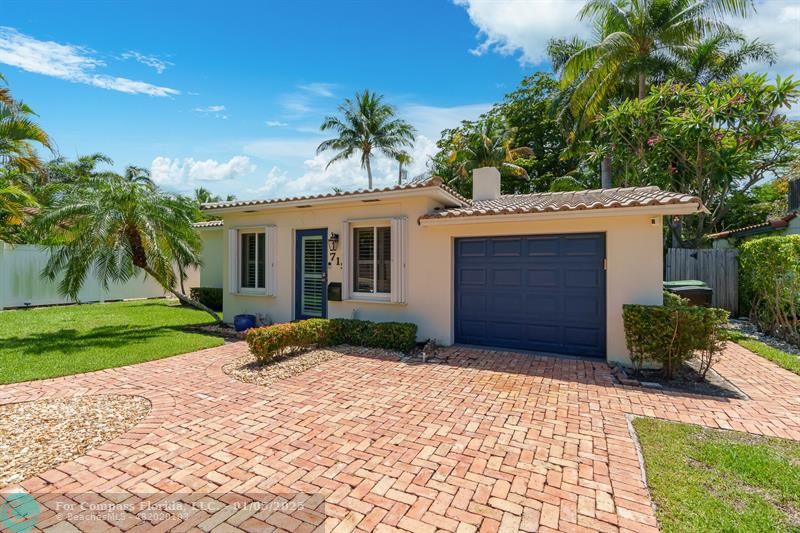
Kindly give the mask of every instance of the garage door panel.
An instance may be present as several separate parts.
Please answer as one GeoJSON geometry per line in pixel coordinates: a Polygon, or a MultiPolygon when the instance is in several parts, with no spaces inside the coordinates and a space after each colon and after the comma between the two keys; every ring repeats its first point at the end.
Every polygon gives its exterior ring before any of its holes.
{"type": "Polygon", "coordinates": [[[605,307],[604,234],[581,234],[457,239],[455,246],[455,330],[457,342],[540,351],[603,357],[605,353],[605,307]]]}

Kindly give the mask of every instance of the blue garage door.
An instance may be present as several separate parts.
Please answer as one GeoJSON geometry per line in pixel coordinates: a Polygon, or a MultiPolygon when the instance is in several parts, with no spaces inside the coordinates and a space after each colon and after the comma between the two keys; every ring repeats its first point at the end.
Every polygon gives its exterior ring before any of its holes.
{"type": "Polygon", "coordinates": [[[605,357],[605,234],[569,234],[456,239],[455,244],[455,341],[463,343],[597,357],[605,357]]]}

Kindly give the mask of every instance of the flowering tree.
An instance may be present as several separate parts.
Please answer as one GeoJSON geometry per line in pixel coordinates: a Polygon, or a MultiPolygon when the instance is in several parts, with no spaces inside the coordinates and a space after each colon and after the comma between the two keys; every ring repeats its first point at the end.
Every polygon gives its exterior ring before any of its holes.
{"type": "Polygon", "coordinates": [[[608,144],[597,147],[592,153],[595,159],[612,152],[621,184],[626,186],[643,185],[657,185],[664,189],[698,195],[711,212],[693,216],[693,223],[690,227],[673,226],[673,245],[698,247],[705,233],[717,227],[726,212],[728,200],[735,191],[744,192],[766,178],[782,174],[800,154],[800,127],[797,122],[788,120],[782,111],[794,104],[800,94],[800,83],[790,78],[777,78],[774,84],[768,83],[765,76],[747,75],[705,86],[670,83],[654,87],[645,99],[629,100],[611,108],[599,118],[597,124],[608,140],[608,144]]]}

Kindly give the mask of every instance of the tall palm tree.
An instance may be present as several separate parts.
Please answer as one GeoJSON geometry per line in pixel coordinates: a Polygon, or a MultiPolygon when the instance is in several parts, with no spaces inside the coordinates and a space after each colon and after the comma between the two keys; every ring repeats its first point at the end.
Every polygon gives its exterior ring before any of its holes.
{"type": "Polygon", "coordinates": [[[407,152],[404,151],[399,153],[395,156],[395,159],[398,163],[398,185],[402,185],[403,175],[403,167],[409,165],[412,161],[412,156],[407,152]]]}
{"type": "Polygon", "coordinates": [[[89,272],[93,269],[101,283],[106,289],[110,283],[124,283],[140,271],[151,277],[183,303],[207,312],[219,323],[221,319],[213,310],[187,296],[176,288],[186,267],[200,264],[201,239],[192,224],[196,215],[197,205],[190,199],[165,193],[148,183],[138,179],[130,180],[123,176],[102,175],[84,182],[67,185],[64,192],[37,218],[36,227],[44,234],[51,235],[51,241],[57,243],[42,274],[53,281],[60,275],[59,291],[72,298],[76,298],[89,272]]]}
{"type": "Polygon", "coordinates": [[[13,101],[9,102],[0,99],[0,166],[8,168],[16,168],[24,172],[33,172],[42,173],[43,165],[36,151],[35,144],[38,144],[52,151],[51,140],[44,130],[32,120],[33,112],[27,105],[13,101]]]}
{"type": "Polygon", "coordinates": [[[97,166],[101,164],[110,165],[114,164],[113,160],[108,156],[100,152],[91,154],[80,156],[73,162],[62,156],[59,156],[49,161],[46,165],[46,179],[48,183],[65,183],[86,180],[99,174],[97,166]]]}
{"type": "Polygon", "coordinates": [[[756,39],[749,42],[741,32],[732,29],[728,29],[706,37],[687,49],[678,51],[677,56],[679,62],[670,76],[684,82],[706,85],[714,81],[721,81],[729,78],[737,73],[749,62],[762,62],[772,65],[778,59],[774,45],[756,39]]]}
{"type": "Polygon", "coordinates": [[[317,148],[317,154],[330,150],[336,151],[325,168],[336,162],[346,160],[356,153],[360,153],[361,166],[366,169],[368,177],[368,188],[373,188],[371,157],[375,151],[393,159],[406,148],[412,146],[415,138],[415,129],[408,123],[396,117],[396,110],[382,100],[384,96],[366,90],[356,94],[354,99],[347,99],[337,108],[341,116],[327,116],[321,125],[321,131],[334,131],[336,137],[323,141],[317,148]]]}
{"type": "MultiPolygon", "coordinates": [[[[661,80],[679,63],[678,57],[690,50],[694,42],[711,34],[730,30],[720,19],[724,15],[745,16],[754,9],[750,0],[589,0],[579,12],[580,19],[592,22],[597,39],[571,55],[563,64],[561,69],[562,87],[572,87],[569,105],[576,120],[576,129],[581,129],[597,115],[598,111],[610,100],[622,97],[636,97],[640,99],[646,96],[649,82],[661,80]]],[[[606,156],[601,167],[604,188],[610,186],[610,158],[606,156]]]]}

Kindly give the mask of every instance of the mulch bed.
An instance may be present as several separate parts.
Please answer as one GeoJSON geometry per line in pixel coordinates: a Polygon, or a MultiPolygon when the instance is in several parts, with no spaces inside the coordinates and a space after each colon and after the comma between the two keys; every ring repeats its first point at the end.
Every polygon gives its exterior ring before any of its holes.
{"type": "Polygon", "coordinates": [[[615,364],[613,374],[619,384],[674,392],[706,395],[726,398],[749,399],[744,393],[734,385],[712,369],[708,371],[703,382],[696,368],[697,362],[690,359],[680,371],[676,372],[673,379],[667,381],[660,370],[649,370],[645,369],[635,372],[631,369],[623,369],[615,364]]]}
{"type": "Polygon", "coordinates": [[[774,348],[793,355],[800,357],[800,347],[795,346],[778,338],[763,333],[753,324],[746,320],[732,320],[729,321],[729,326],[744,335],[774,348]]]}
{"type": "Polygon", "coordinates": [[[224,366],[223,371],[232,377],[241,381],[261,385],[268,385],[277,381],[294,376],[322,363],[335,359],[343,355],[349,355],[388,357],[398,359],[402,355],[397,352],[382,349],[348,346],[343,345],[331,348],[320,348],[289,355],[274,359],[262,365],[251,353],[239,358],[224,366]]]}
{"type": "Polygon", "coordinates": [[[42,400],[2,405],[0,411],[0,487],[17,483],[82,455],[87,451],[115,438],[139,423],[150,410],[150,402],[143,397],[116,395],[96,395],[59,399],[42,400]]]}

